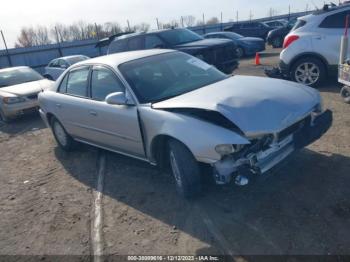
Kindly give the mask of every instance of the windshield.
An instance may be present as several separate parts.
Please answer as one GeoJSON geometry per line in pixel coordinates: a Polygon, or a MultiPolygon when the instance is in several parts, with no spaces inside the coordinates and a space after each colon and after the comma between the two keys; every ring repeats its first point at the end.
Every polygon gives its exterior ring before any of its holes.
{"type": "Polygon", "coordinates": [[[29,82],[41,80],[44,78],[38,73],[30,68],[16,68],[18,69],[6,70],[0,73],[0,88],[19,84],[29,82]]]}
{"type": "Polygon", "coordinates": [[[89,59],[89,57],[85,56],[78,56],[74,57],[66,58],[67,62],[71,65],[72,65],[81,61],[83,61],[89,59]]]}
{"type": "Polygon", "coordinates": [[[165,41],[172,45],[178,45],[196,41],[201,40],[203,40],[203,38],[199,35],[187,29],[175,29],[173,30],[169,30],[161,32],[159,34],[165,41]]]}
{"type": "Polygon", "coordinates": [[[119,66],[119,69],[135,93],[140,103],[153,103],[159,101],[168,99],[200,88],[227,78],[228,76],[222,73],[215,68],[196,58],[184,53],[178,52],[172,52],[144,58],[125,63],[119,66]]]}

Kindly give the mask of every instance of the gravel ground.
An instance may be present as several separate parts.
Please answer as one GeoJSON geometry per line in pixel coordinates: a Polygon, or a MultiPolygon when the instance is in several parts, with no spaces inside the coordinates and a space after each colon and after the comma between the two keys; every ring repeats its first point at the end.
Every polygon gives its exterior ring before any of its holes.
{"type": "MultiPolygon", "coordinates": [[[[245,188],[206,186],[204,196],[194,201],[184,201],[177,196],[171,177],[142,162],[82,145],[76,152],[66,153],[58,149],[49,129],[45,128],[37,115],[29,116],[7,125],[0,124],[0,255],[40,255],[43,259],[47,255],[80,255],[77,260],[89,260],[85,255],[92,255],[91,223],[94,219],[92,209],[98,171],[98,155],[105,154],[106,160],[102,206],[102,224],[103,254],[112,260],[112,255],[166,255],[233,254],[237,255],[272,254],[327,254],[350,255],[350,122],[349,105],[344,104],[339,95],[340,86],[332,81],[320,90],[326,107],[334,111],[334,123],[330,131],[321,139],[292,157],[265,179],[245,188]]],[[[242,60],[240,67],[235,73],[246,75],[263,75],[264,65],[276,65],[278,58],[274,56],[262,58],[263,66],[255,66],[252,58],[242,60]]]]}

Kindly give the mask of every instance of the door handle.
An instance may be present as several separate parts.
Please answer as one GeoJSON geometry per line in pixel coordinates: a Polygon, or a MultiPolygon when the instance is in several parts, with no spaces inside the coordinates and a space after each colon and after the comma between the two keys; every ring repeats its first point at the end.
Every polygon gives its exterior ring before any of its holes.
{"type": "Polygon", "coordinates": [[[62,106],[61,104],[56,104],[56,107],[60,109],[62,106]]]}
{"type": "Polygon", "coordinates": [[[97,116],[97,112],[95,111],[90,110],[89,113],[89,114],[93,116],[97,116]]]}

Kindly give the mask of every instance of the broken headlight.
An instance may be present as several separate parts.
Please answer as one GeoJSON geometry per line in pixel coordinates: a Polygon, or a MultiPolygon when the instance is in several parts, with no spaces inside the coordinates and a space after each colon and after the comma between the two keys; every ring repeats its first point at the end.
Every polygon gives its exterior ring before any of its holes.
{"type": "Polygon", "coordinates": [[[246,145],[240,145],[224,144],[220,144],[222,145],[217,145],[215,148],[215,150],[219,155],[223,156],[228,155],[239,151],[246,145]]]}

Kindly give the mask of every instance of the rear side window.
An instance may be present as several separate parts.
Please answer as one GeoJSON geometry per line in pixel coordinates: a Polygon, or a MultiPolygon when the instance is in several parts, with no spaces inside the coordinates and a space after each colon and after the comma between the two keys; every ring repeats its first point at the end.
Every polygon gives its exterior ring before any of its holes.
{"type": "Polygon", "coordinates": [[[126,51],[127,47],[126,42],[125,40],[117,40],[119,41],[115,41],[111,42],[110,46],[109,47],[108,53],[110,54],[112,53],[116,53],[126,51]]]}
{"type": "Polygon", "coordinates": [[[148,49],[163,47],[164,47],[164,43],[158,36],[154,35],[146,35],[145,38],[145,48],[148,49]]]}
{"type": "Polygon", "coordinates": [[[93,70],[92,74],[91,83],[91,95],[92,99],[100,101],[104,101],[107,96],[112,93],[117,92],[124,92],[124,87],[121,82],[117,78],[113,72],[106,68],[100,67],[95,67],[93,70]]]}
{"type": "Polygon", "coordinates": [[[130,51],[134,50],[138,50],[143,49],[143,38],[141,37],[133,37],[135,38],[131,38],[128,42],[128,48],[130,51]]]}
{"type": "Polygon", "coordinates": [[[297,20],[297,21],[291,31],[294,31],[306,25],[306,21],[302,20],[297,20]]]}
{"type": "Polygon", "coordinates": [[[89,67],[86,67],[82,68],[76,69],[70,72],[69,75],[67,83],[66,93],[69,94],[77,96],[86,97],[87,97],[88,75],[89,77],[89,67]]]}
{"type": "Polygon", "coordinates": [[[61,93],[66,93],[67,83],[68,78],[69,74],[66,74],[59,87],[58,92],[61,93]]]}
{"type": "Polygon", "coordinates": [[[345,28],[346,18],[347,15],[350,15],[350,10],[348,11],[346,11],[331,15],[325,18],[322,22],[319,27],[322,28],[345,28]]]}

